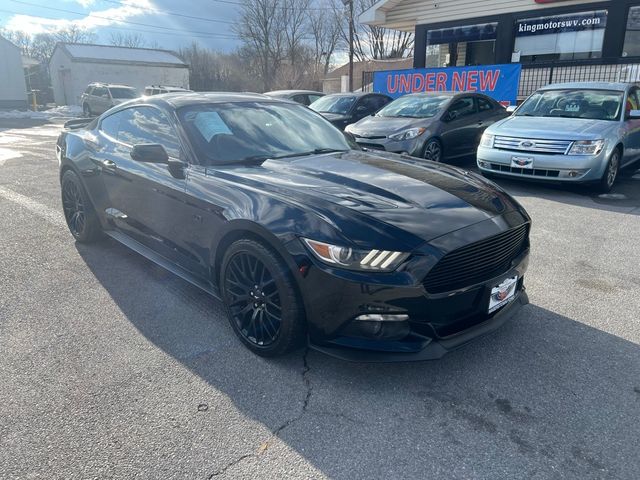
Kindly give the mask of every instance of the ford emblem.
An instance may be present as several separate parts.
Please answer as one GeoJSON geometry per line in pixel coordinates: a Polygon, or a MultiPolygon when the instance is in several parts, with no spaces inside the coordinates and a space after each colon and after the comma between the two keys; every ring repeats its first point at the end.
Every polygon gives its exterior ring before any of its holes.
{"type": "Polygon", "coordinates": [[[520,147],[527,148],[531,148],[535,147],[535,143],[527,140],[525,141],[520,142],[520,147]]]}

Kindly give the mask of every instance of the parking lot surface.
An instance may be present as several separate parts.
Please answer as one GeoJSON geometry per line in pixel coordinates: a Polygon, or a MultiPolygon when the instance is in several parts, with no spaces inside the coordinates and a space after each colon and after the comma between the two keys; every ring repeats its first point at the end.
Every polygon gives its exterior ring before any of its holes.
{"type": "Polygon", "coordinates": [[[109,239],[91,246],[76,244],[67,230],[61,210],[54,143],[61,124],[0,119],[0,441],[0,478],[332,478],[341,479],[404,478],[540,479],[557,478],[638,478],[640,459],[640,173],[627,171],[610,196],[590,196],[587,191],[499,180],[526,208],[533,218],[531,266],[526,280],[531,304],[501,330],[435,362],[400,364],[355,364],[304,351],[273,361],[254,356],[238,342],[216,300],[109,239]]]}

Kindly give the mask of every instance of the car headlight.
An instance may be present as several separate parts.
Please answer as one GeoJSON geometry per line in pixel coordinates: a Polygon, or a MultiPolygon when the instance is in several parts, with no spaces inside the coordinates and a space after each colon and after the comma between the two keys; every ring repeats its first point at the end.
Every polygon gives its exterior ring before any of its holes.
{"type": "Polygon", "coordinates": [[[481,146],[487,148],[493,148],[494,143],[495,135],[484,132],[481,138],[480,145],[481,146]]]}
{"type": "Polygon", "coordinates": [[[378,250],[361,250],[348,247],[333,245],[305,238],[301,238],[314,255],[320,260],[331,265],[343,268],[355,270],[377,271],[388,272],[395,270],[410,254],[405,252],[378,250]]]}
{"type": "Polygon", "coordinates": [[[600,153],[604,147],[606,141],[602,140],[588,140],[584,141],[575,141],[572,146],[569,152],[569,155],[596,155],[600,153]]]}
{"type": "Polygon", "coordinates": [[[354,134],[353,133],[352,128],[354,124],[350,124],[345,127],[345,132],[350,133],[354,134]]]}
{"type": "Polygon", "coordinates": [[[394,140],[399,141],[411,139],[415,138],[423,134],[426,130],[426,128],[410,128],[412,129],[405,130],[396,134],[391,135],[387,138],[394,140]]]}

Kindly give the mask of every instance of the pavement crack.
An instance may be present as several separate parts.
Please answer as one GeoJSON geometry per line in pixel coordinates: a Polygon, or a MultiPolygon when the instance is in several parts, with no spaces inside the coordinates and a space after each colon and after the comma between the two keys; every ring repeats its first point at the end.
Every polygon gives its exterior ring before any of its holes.
{"type": "Polygon", "coordinates": [[[216,471],[210,475],[208,477],[209,480],[217,476],[224,474],[230,468],[238,464],[244,460],[251,457],[255,457],[256,455],[252,453],[253,454],[246,454],[239,457],[226,465],[222,468],[216,471]]]}

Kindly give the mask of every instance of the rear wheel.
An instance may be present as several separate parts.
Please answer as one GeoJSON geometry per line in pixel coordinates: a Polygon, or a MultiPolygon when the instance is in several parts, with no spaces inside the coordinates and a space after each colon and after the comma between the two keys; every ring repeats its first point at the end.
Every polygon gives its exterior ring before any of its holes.
{"type": "Polygon", "coordinates": [[[249,239],[241,239],[232,244],[225,253],[220,274],[220,283],[223,300],[233,330],[244,344],[251,350],[261,356],[276,356],[284,354],[298,347],[304,338],[304,310],[290,273],[286,265],[276,254],[259,242],[249,239]]]}
{"type": "Polygon", "coordinates": [[[602,177],[595,187],[596,193],[608,193],[614,185],[620,170],[620,158],[621,160],[620,150],[616,148],[611,155],[608,162],[602,177]]]}
{"type": "Polygon", "coordinates": [[[61,183],[62,202],[65,219],[69,229],[76,240],[82,243],[89,243],[99,239],[102,235],[102,230],[96,213],[92,205],[84,188],[75,172],[69,170],[64,173],[61,183]]]}
{"type": "Polygon", "coordinates": [[[430,139],[426,144],[424,148],[423,154],[423,158],[436,162],[440,162],[442,159],[443,151],[441,143],[436,139],[430,139]]]}

